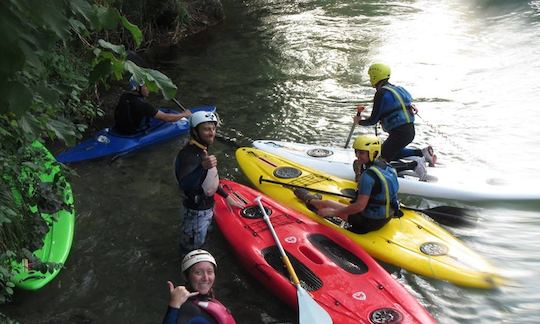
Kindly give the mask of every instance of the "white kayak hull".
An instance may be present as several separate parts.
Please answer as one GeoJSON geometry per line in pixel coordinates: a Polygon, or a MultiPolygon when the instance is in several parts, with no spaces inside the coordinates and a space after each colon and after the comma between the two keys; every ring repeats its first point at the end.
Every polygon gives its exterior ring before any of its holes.
{"type": "MultiPolygon", "coordinates": [[[[403,195],[411,195],[437,199],[457,200],[469,202],[510,201],[531,201],[540,202],[540,192],[534,187],[502,184],[492,177],[482,174],[476,170],[453,169],[445,167],[429,167],[427,181],[421,181],[412,173],[400,175],[399,182],[400,187],[399,193],[403,195]]],[[[352,149],[305,144],[271,140],[257,140],[252,143],[255,148],[271,153],[338,177],[354,181],[355,175],[351,164],[356,158],[352,149]]]]}

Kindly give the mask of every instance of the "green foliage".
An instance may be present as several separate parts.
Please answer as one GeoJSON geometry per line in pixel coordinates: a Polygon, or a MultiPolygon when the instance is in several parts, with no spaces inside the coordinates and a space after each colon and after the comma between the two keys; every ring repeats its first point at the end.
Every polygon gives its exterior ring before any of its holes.
{"type": "MultiPolygon", "coordinates": [[[[106,85],[111,79],[120,80],[126,72],[134,75],[137,80],[144,80],[151,91],[161,91],[166,99],[175,96],[176,87],[169,78],[157,71],[140,67],[126,60],[126,48],[108,40],[108,35],[117,33],[119,28],[128,31],[136,48],[143,43],[142,31],[115,8],[83,0],[51,0],[45,1],[23,0],[2,0],[0,4],[0,95],[0,304],[8,300],[13,293],[13,285],[10,281],[12,261],[27,258],[37,267],[48,269],[59,265],[42,264],[35,260],[31,252],[39,248],[48,227],[39,214],[43,209],[60,203],[60,194],[57,188],[44,186],[36,176],[21,177],[25,169],[39,173],[40,157],[32,155],[27,149],[35,139],[61,140],[71,146],[86,128],[86,124],[104,114],[97,106],[93,95],[99,83],[106,85]]],[[[5,319],[0,312],[0,321],[5,319]]]]}

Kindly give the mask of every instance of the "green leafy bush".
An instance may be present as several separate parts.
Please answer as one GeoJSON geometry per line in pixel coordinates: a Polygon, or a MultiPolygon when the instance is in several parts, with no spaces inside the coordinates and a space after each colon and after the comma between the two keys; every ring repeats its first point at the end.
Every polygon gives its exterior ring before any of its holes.
{"type": "MultiPolygon", "coordinates": [[[[137,80],[144,80],[151,91],[161,91],[167,100],[175,95],[176,87],[169,78],[158,71],[140,67],[126,59],[127,52],[123,45],[116,45],[107,40],[126,31],[131,37],[130,44],[136,47],[142,43],[142,32],[115,8],[83,0],[53,0],[43,1],[21,0],[2,0],[0,6],[0,107],[0,303],[6,302],[13,293],[13,285],[10,281],[12,260],[32,259],[31,251],[40,247],[44,235],[48,229],[38,211],[32,210],[30,206],[59,203],[59,193],[54,190],[45,190],[37,177],[28,177],[23,181],[20,176],[23,166],[39,172],[39,157],[33,156],[26,150],[34,140],[61,140],[71,146],[85,129],[87,123],[103,115],[93,98],[98,86],[107,84],[112,79],[120,80],[126,72],[134,75],[137,80]],[[20,193],[20,204],[14,200],[14,190],[20,193]],[[33,196],[27,192],[30,185],[37,190],[33,196]]],[[[56,266],[44,264],[43,267],[56,266]]]]}

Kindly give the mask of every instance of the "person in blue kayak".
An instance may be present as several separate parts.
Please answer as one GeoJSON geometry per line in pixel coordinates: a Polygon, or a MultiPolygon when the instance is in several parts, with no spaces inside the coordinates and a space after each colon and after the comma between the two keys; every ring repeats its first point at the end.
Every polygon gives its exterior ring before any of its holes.
{"type": "Polygon", "coordinates": [[[122,135],[131,135],[136,134],[145,130],[149,127],[152,118],[160,119],[166,122],[174,122],[192,115],[189,110],[179,113],[168,113],[157,109],[144,100],[149,94],[149,90],[143,81],[137,82],[132,75],[129,81],[129,88],[131,91],[123,93],[120,97],[114,113],[115,124],[112,131],[122,135]]]}
{"type": "Polygon", "coordinates": [[[245,207],[244,203],[227,194],[219,184],[219,178],[217,170],[217,157],[208,153],[209,147],[214,143],[218,121],[217,117],[213,112],[199,111],[192,114],[190,118],[190,140],[177,154],[175,162],[175,174],[179,187],[183,191],[184,197],[183,201],[184,211],[180,239],[180,251],[182,255],[194,249],[200,248],[206,240],[207,232],[213,218],[214,194],[216,193],[224,197],[229,205],[241,208],[245,207]]]}
{"type": "Polygon", "coordinates": [[[373,135],[361,135],[354,140],[353,147],[359,163],[367,167],[358,179],[357,194],[356,198],[348,205],[332,200],[321,200],[322,196],[312,194],[306,189],[299,188],[294,190],[295,195],[319,215],[325,217],[337,217],[349,223],[350,231],[361,234],[380,229],[393,217],[400,214],[397,194],[399,187],[396,171],[386,162],[380,158],[381,146],[380,139],[373,135]]]}
{"type": "Polygon", "coordinates": [[[386,131],[389,135],[382,145],[381,158],[388,162],[397,160],[405,157],[414,156],[424,157],[430,166],[434,166],[436,162],[436,157],[431,146],[421,149],[406,148],[406,146],[412,142],[415,136],[415,132],[414,121],[417,110],[412,103],[412,97],[409,92],[400,86],[394,85],[389,82],[391,71],[388,65],[380,63],[375,63],[370,66],[368,70],[371,85],[377,90],[373,100],[373,110],[368,118],[362,118],[361,113],[366,108],[361,105],[357,106],[358,113],[354,118],[354,122],[362,126],[369,126],[374,125],[380,122],[384,131],[386,131]]]}
{"type": "Polygon", "coordinates": [[[163,320],[162,324],[175,324],[179,323],[194,324],[206,324],[210,323],[231,324],[237,323],[228,309],[215,298],[213,288],[216,275],[217,265],[215,258],[207,251],[201,249],[197,249],[187,254],[183,259],[181,265],[181,270],[186,283],[185,286],[176,286],[170,281],[167,282],[169,288],[170,298],[166,314],[163,320]]]}

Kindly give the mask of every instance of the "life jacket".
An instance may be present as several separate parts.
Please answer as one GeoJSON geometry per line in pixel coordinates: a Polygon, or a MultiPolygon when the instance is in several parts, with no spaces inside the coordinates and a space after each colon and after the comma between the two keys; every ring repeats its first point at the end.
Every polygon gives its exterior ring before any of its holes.
{"type": "Polygon", "coordinates": [[[192,301],[193,303],[202,309],[216,320],[218,324],[237,324],[234,318],[228,309],[221,303],[215,299],[211,298],[206,300],[194,299],[192,301]]]}
{"type": "Polygon", "coordinates": [[[392,103],[383,103],[384,105],[380,120],[383,130],[389,131],[399,126],[411,123],[414,123],[414,114],[412,110],[412,96],[402,87],[392,85],[388,83],[381,88],[392,93],[394,100],[392,103]]]}
{"type": "Polygon", "coordinates": [[[371,194],[366,207],[362,213],[362,215],[368,218],[379,219],[392,217],[399,212],[399,202],[397,196],[399,185],[396,172],[390,165],[380,160],[376,160],[367,169],[364,174],[370,176],[375,180],[375,184],[371,192],[371,194]]]}
{"type": "Polygon", "coordinates": [[[140,116],[138,119],[132,111],[132,106],[145,102],[143,95],[132,93],[126,93],[121,96],[114,113],[115,123],[113,130],[121,134],[133,134],[145,131],[149,128],[152,119],[146,116],[140,116]]]}

